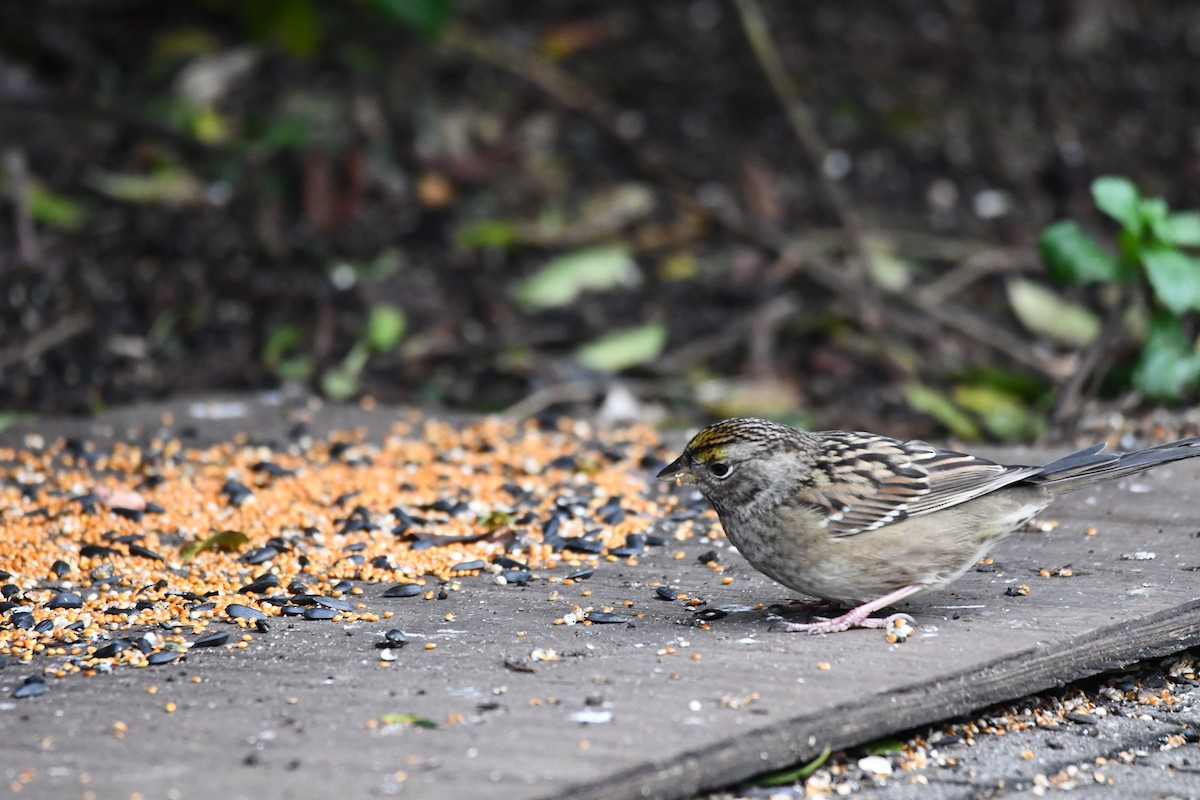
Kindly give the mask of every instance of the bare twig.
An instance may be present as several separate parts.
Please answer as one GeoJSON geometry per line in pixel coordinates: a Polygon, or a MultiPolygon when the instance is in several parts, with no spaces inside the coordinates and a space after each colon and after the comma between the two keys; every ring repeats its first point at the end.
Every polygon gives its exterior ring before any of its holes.
{"type": "Polygon", "coordinates": [[[532,53],[507,47],[459,22],[455,22],[442,34],[442,42],[479,60],[507,70],[532,83],[550,95],[561,105],[584,114],[619,140],[626,141],[630,138],[618,123],[619,112],[613,105],[551,62],[532,53]]]}
{"type": "Polygon", "coordinates": [[[1037,268],[1031,252],[1028,258],[1018,258],[1013,253],[994,249],[983,249],[963,259],[954,267],[919,289],[921,303],[926,306],[944,303],[951,297],[974,283],[993,274],[1004,273],[1029,272],[1037,268]]]}
{"type": "Polygon", "coordinates": [[[609,382],[596,379],[585,379],[548,385],[536,390],[504,410],[503,415],[519,419],[524,419],[535,415],[554,405],[562,403],[576,403],[592,401],[609,382]]]}
{"type": "Polygon", "coordinates": [[[21,361],[33,362],[49,351],[69,340],[88,331],[92,325],[92,316],[84,311],[62,318],[50,327],[32,336],[25,343],[12,344],[0,351],[0,368],[5,368],[21,361]]]}
{"type": "Polygon", "coordinates": [[[1124,291],[1111,304],[1100,332],[1087,346],[1080,356],[1077,368],[1058,393],[1050,418],[1052,426],[1060,431],[1069,429],[1077,419],[1090,392],[1086,391],[1089,384],[1093,384],[1105,357],[1111,355],[1113,345],[1120,336],[1126,314],[1136,298],[1136,293],[1124,291]]]}
{"type": "Polygon", "coordinates": [[[846,188],[829,175],[825,167],[829,149],[784,65],[757,0],[735,0],[746,36],[775,94],[784,108],[793,131],[813,162],[823,187],[842,223],[850,236],[862,269],[866,270],[871,260],[870,246],[863,223],[846,188]]]}
{"type": "MultiPolygon", "coordinates": [[[[862,223],[845,188],[827,175],[821,165],[829,151],[784,68],[755,0],[736,0],[749,39],[800,141],[812,159],[843,226],[843,231],[814,231],[797,240],[756,220],[746,220],[737,209],[722,205],[702,206],[696,200],[691,186],[667,169],[664,159],[647,142],[634,143],[618,122],[620,110],[552,63],[534,54],[508,48],[459,23],[450,28],[442,41],[468,55],[507,70],[544,90],[562,105],[585,115],[627,146],[640,171],[662,182],[680,205],[698,211],[727,230],[776,255],[783,269],[774,269],[772,277],[780,280],[798,269],[848,302],[850,314],[867,330],[878,330],[885,322],[929,342],[937,339],[937,325],[950,329],[1054,380],[1062,379],[1062,369],[1033,353],[1029,343],[973,314],[960,311],[945,302],[921,302],[913,292],[887,293],[887,315],[883,315],[885,297],[866,273],[871,248],[862,223]],[[864,269],[851,271],[823,260],[818,253],[849,246],[864,269]]],[[[904,233],[889,234],[887,239],[924,257],[960,260],[988,245],[904,233]]],[[[730,342],[747,335],[747,328],[725,326],[719,333],[660,359],[659,368],[692,361],[703,354],[727,348],[730,342]]]]}
{"type": "Polygon", "coordinates": [[[18,258],[23,263],[32,265],[40,261],[40,249],[30,205],[28,168],[23,152],[15,149],[6,152],[4,158],[6,169],[8,173],[15,213],[15,234],[18,258]]]}

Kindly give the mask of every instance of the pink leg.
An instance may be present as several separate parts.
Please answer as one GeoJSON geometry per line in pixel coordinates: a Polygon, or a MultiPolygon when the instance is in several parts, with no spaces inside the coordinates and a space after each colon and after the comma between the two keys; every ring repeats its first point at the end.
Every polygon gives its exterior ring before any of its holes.
{"type": "Polygon", "coordinates": [[[886,624],[886,620],[869,617],[873,612],[893,604],[924,590],[926,586],[920,583],[903,587],[875,600],[860,605],[833,619],[821,619],[817,622],[803,623],[782,623],[772,628],[788,632],[806,632],[812,634],[821,634],[839,632],[858,627],[865,628],[883,628],[886,624]]]}

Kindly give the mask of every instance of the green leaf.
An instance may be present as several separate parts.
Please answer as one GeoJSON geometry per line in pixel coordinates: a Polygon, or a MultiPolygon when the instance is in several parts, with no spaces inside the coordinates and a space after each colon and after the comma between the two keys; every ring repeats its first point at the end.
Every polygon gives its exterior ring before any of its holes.
{"type": "Polygon", "coordinates": [[[467,249],[478,248],[485,248],[502,249],[510,247],[516,240],[517,235],[516,228],[511,222],[500,220],[486,220],[463,227],[458,233],[456,239],[459,246],[467,249]]]}
{"type": "Polygon", "coordinates": [[[321,21],[313,0],[241,0],[237,9],[248,32],[254,37],[275,39],[292,55],[305,58],[314,54],[321,38],[321,21]]]}
{"type": "Polygon", "coordinates": [[[315,367],[312,358],[305,356],[297,356],[282,360],[274,370],[275,375],[280,379],[286,381],[308,381],[313,374],[315,367]]]}
{"type": "Polygon", "coordinates": [[[1019,397],[991,386],[979,385],[961,385],[954,388],[953,395],[954,404],[978,417],[988,432],[997,437],[1009,441],[1023,441],[1035,438],[1040,434],[1042,425],[1040,416],[1019,397]]]}
{"type": "Polygon", "coordinates": [[[34,220],[52,227],[65,230],[77,229],[85,220],[88,213],[82,204],[48,189],[39,183],[31,183],[28,199],[30,212],[34,220]]]}
{"type": "Polygon", "coordinates": [[[429,729],[436,729],[439,725],[432,720],[409,713],[390,713],[382,716],[381,721],[388,725],[409,725],[429,729]]]}
{"type": "Polygon", "coordinates": [[[1102,211],[1119,222],[1122,227],[1139,236],[1142,229],[1142,217],[1139,211],[1140,193],[1134,184],[1126,178],[1115,176],[1102,176],[1092,182],[1091,191],[1096,206],[1102,211]]]}
{"type": "Polygon", "coordinates": [[[1189,310],[1200,310],[1200,260],[1176,250],[1160,246],[1143,251],[1142,258],[1149,281],[1159,302],[1176,315],[1180,315],[1189,310]]]}
{"type": "Polygon", "coordinates": [[[1200,212],[1182,212],[1170,216],[1166,219],[1158,234],[1164,243],[1178,246],[1193,247],[1200,246],[1200,212]]]}
{"type": "Polygon", "coordinates": [[[1074,285],[1100,281],[1124,280],[1132,276],[1131,270],[1101,248],[1097,242],[1072,221],[1061,221],[1046,228],[1039,240],[1040,251],[1053,280],[1062,285],[1074,285]]]}
{"type": "Polygon", "coordinates": [[[181,558],[184,563],[188,563],[199,553],[209,550],[237,551],[249,543],[249,538],[244,532],[233,530],[223,530],[214,533],[201,541],[194,541],[184,546],[181,550],[181,558]]]}
{"type": "Polygon", "coordinates": [[[1016,279],[1009,282],[1006,288],[1010,305],[1021,324],[1031,332],[1045,336],[1055,341],[1078,347],[1084,346],[1093,340],[1100,331],[1101,323],[1097,316],[1084,306],[1067,301],[1055,292],[1036,282],[1023,279],[1016,279]]]}
{"type": "Polygon", "coordinates": [[[284,324],[273,326],[269,331],[267,340],[263,348],[261,359],[263,366],[269,370],[275,371],[283,361],[286,354],[300,343],[303,337],[301,329],[297,325],[284,324]]]}
{"type": "Polygon", "coordinates": [[[633,286],[640,283],[641,275],[628,251],[622,247],[606,247],[581,250],[561,256],[553,260],[537,273],[515,287],[514,294],[519,302],[528,309],[540,309],[566,305],[574,301],[585,291],[610,289],[622,286],[633,286]]]}
{"type": "Polygon", "coordinates": [[[291,149],[300,150],[306,148],[313,137],[311,124],[308,120],[295,116],[287,116],[273,122],[264,128],[246,137],[246,145],[258,155],[263,156],[272,154],[280,150],[291,149]]]}
{"type": "Polygon", "coordinates": [[[36,415],[24,412],[12,412],[0,411],[0,432],[15,424],[31,422],[37,419],[36,415]]]}
{"type": "Polygon", "coordinates": [[[1165,201],[1160,198],[1147,198],[1139,204],[1139,214],[1143,224],[1143,229],[1151,231],[1159,239],[1166,226],[1169,215],[1169,209],[1165,201]]]}
{"type": "Polygon", "coordinates": [[[327,370],[321,375],[321,386],[323,394],[330,399],[340,403],[356,394],[359,388],[359,377],[362,370],[350,369],[345,365],[327,370]]]}
{"type": "Polygon", "coordinates": [[[900,754],[905,751],[905,743],[895,739],[884,738],[873,741],[863,747],[870,755],[891,755],[900,754]]]}
{"type": "Polygon", "coordinates": [[[392,350],[398,344],[404,333],[406,324],[405,316],[401,310],[391,305],[377,305],[371,309],[365,334],[365,340],[369,348],[376,352],[384,352],[392,350]]]}
{"type": "Polygon", "coordinates": [[[665,325],[658,323],[650,323],[642,326],[610,334],[580,347],[576,353],[577,360],[584,366],[601,372],[618,372],[627,368],[654,360],[660,355],[666,343],[667,333],[665,325]]]}
{"type": "Polygon", "coordinates": [[[182,167],[171,166],[146,175],[96,172],[90,176],[89,183],[100,193],[117,200],[137,204],[187,205],[199,203],[203,198],[203,187],[198,179],[182,167]]]}
{"type": "Polygon", "coordinates": [[[393,21],[403,24],[430,38],[437,38],[450,20],[453,14],[453,0],[365,0],[366,4],[393,21]]]}
{"type": "Polygon", "coordinates": [[[818,756],[811,761],[795,769],[790,769],[767,774],[759,777],[755,782],[761,786],[781,786],[796,783],[808,777],[823,765],[831,754],[831,750],[827,745],[818,756]]]}
{"type": "Polygon", "coordinates": [[[1133,372],[1133,385],[1147,397],[1157,399],[1178,399],[1189,388],[1195,386],[1200,373],[1200,361],[1178,318],[1166,313],[1159,313],[1152,318],[1149,336],[1133,372]]]}
{"type": "Polygon", "coordinates": [[[1030,403],[1036,403],[1048,398],[1050,389],[1046,383],[1028,373],[1002,369],[995,367],[986,366],[971,369],[964,372],[962,382],[974,385],[990,386],[1001,390],[1030,403]]]}
{"type": "Polygon", "coordinates": [[[932,416],[959,438],[967,440],[977,440],[981,438],[981,431],[973,419],[958,407],[949,398],[933,389],[917,382],[910,382],[901,387],[906,401],[914,411],[932,416]]]}

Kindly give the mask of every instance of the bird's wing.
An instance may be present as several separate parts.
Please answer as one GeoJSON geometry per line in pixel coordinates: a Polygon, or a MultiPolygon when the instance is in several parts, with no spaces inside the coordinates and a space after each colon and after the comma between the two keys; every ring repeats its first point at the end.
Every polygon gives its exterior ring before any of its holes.
{"type": "Polygon", "coordinates": [[[960,504],[1037,473],[1040,467],[1005,466],[977,456],[936,448],[922,442],[905,442],[867,433],[837,431],[817,434],[825,449],[820,463],[811,470],[797,497],[801,504],[817,509],[826,515],[828,532],[835,536],[847,536],[873,530],[911,517],[930,513],[960,504]]]}

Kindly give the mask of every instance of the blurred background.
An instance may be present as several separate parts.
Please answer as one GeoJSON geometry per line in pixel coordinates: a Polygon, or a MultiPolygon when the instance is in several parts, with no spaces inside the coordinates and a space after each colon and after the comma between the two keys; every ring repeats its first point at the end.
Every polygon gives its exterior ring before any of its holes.
{"type": "Polygon", "coordinates": [[[117,404],[197,392],[278,388],[323,396],[530,415],[577,413],[677,425],[734,413],[932,438],[1030,440],[1170,407],[1187,417],[1200,373],[1195,320],[1200,294],[1200,120],[1200,3],[1106,0],[1018,0],[1012,3],[719,0],[484,2],[480,0],[31,0],[0,5],[0,416],[94,413],[117,404]]]}

